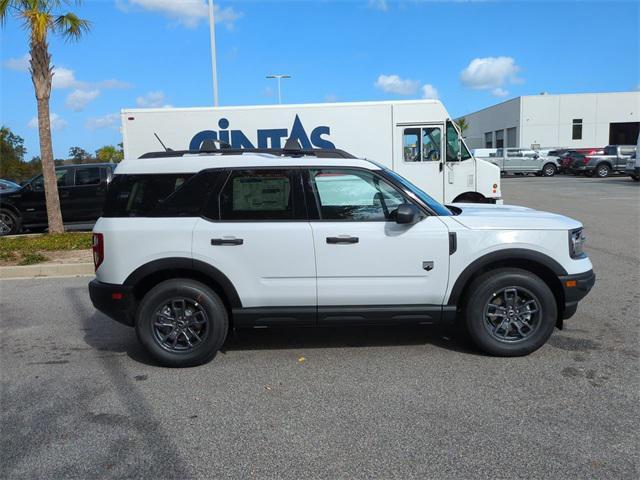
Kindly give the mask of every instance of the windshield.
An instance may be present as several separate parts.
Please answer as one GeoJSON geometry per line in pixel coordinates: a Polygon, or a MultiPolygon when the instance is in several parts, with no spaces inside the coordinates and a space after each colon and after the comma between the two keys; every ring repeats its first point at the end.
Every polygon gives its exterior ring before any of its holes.
{"type": "Polygon", "coordinates": [[[426,193],[403,177],[393,171],[388,169],[384,169],[385,173],[388,174],[391,178],[399,183],[416,195],[419,199],[427,205],[439,216],[450,216],[454,214],[446,207],[435,200],[426,193]]]}

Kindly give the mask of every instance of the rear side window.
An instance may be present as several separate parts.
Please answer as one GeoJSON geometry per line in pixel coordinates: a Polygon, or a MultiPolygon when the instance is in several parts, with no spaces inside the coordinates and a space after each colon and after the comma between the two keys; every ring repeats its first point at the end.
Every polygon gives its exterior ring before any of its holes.
{"type": "MultiPolygon", "coordinates": [[[[191,178],[192,174],[147,174],[143,175],[115,175],[109,187],[103,217],[139,217],[164,216],[166,202],[169,197],[176,192],[191,178]]],[[[202,196],[198,201],[198,210],[203,200],[202,196]]]]}
{"type": "Polygon", "coordinates": [[[77,168],[75,172],[75,186],[81,186],[96,185],[100,184],[100,167],[87,167],[85,168],[77,168]]]}
{"type": "Polygon", "coordinates": [[[300,189],[299,175],[297,171],[284,169],[258,169],[254,170],[236,170],[230,174],[219,196],[220,221],[258,221],[306,219],[306,214],[300,209],[304,207],[299,193],[300,189]]]}

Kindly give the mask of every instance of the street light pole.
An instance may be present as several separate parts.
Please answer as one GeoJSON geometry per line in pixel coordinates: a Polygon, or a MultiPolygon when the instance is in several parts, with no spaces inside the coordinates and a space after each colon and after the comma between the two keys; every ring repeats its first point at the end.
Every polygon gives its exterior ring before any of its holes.
{"type": "Polygon", "coordinates": [[[216,53],[215,36],[215,30],[214,7],[213,0],[208,0],[209,12],[210,38],[211,50],[212,72],[213,90],[214,102],[214,106],[218,107],[218,92],[217,69],[216,53]]]}
{"type": "Polygon", "coordinates": [[[292,76],[288,75],[276,74],[278,75],[269,75],[265,77],[268,79],[277,79],[278,89],[278,103],[280,104],[282,103],[281,90],[281,79],[292,78],[290,77],[292,76]]]}

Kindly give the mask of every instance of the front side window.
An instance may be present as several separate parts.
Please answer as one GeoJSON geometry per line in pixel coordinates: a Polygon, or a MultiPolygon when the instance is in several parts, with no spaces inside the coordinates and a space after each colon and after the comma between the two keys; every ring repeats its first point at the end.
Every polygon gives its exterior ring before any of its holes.
{"type": "Polygon", "coordinates": [[[100,184],[100,169],[97,167],[89,167],[85,168],[77,168],[75,172],[75,186],[81,186],[96,185],[100,184]]]}
{"type": "Polygon", "coordinates": [[[447,125],[446,162],[456,162],[470,159],[472,157],[465,144],[460,138],[458,131],[452,122],[448,120],[447,125]]]}
{"type": "Polygon", "coordinates": [[[403,129],[403,158],[405,162],[420,162],[435,161],[439,163],[441,156],[442,131],[440,127],[412,127],[403,129]]]}
{"type": "Polygon", "coordinates": [[[321,220],[346,221],[384,221],[393,220],[395,212],[400,204],[405,203],[404,196],[394,187],[371,172],[347,169],[312,169],[310,173],[311,186],[315,196],[321,220]]]}
{"type": "Polygon", "coordinates": [[[243,221],[289,220],[296,219],[294,196],[293,191],[298,172],[290,170],[238,170],[231,173],[222,190],[219,198],[220,220],[243,221]]]}
{"type": "MultiPolygon", "coordinates": [[[[63,187],[71,185],[73,180],[73,176],[69,168],[57,168],[55,171],[57,182],[57,187],[63,187]]],[[[34,179],[31,183],[31,187],[36,191],[44,191],[44,178],[42,174],[34,179]]]]}

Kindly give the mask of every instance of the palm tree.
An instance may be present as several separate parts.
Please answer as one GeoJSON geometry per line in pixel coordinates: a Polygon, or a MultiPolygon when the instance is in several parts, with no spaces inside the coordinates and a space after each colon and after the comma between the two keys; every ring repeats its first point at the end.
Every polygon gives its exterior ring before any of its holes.
{"type": "Polygon", "coordinates": [[[10,15],[21,21],[29,34],[30,48],[30,70],[37,102],[40,154],[42,163],[49,230],[50,233],[60,233],[64,231],[57,186],[51,136],[49,104],[53,72],[47,39],[49,33],[60,35],[68,40],[78,40],[89,28],[90,23],[71,12],[65,13],[55,12],[64,5],[74,4],[79,5],[81,1],[47,0],[0,0],[0,23],[4,24],[6,18],[10,15]]]}
{"type": "Polygon", "coordinates": [[[461,117],[455,120],[455,121],[458,126],[459,129],[462,136],[464,137],[464,132],[468,129],[468,125],[465,117],[461,117]]]}

